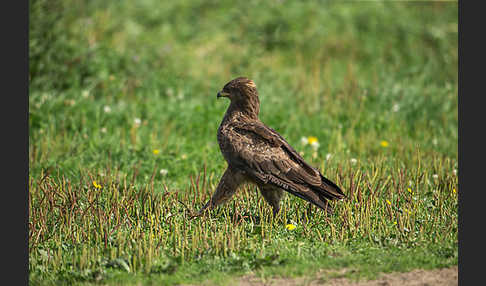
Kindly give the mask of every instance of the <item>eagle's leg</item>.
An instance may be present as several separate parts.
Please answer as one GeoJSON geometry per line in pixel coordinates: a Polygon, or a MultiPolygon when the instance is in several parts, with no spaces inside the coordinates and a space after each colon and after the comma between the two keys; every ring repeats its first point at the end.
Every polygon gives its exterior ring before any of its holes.
{"type": "Polygon", "coordinates": [[[271,205],[273,209],[273,214],[275,218],[278,213],[279,213],[280,209],[280,202],[284,195],[284,191],[281,189],[273,186],[267,185],[262,185],[264,186],[259,186],[260,191],[266,202],[271,205]]]}
{"type": "Polygon", "coordinates": [[[236,171],[229,167],[228,167],[220,180],[215,192],[207,203],[203,207],[199,212],[198,215],[202,215],[205,211],[210,210],[223,203],[229,200],[235,193],[237,189],[241,184],[244,180],[244,176],[240,173],[236,171]]]}

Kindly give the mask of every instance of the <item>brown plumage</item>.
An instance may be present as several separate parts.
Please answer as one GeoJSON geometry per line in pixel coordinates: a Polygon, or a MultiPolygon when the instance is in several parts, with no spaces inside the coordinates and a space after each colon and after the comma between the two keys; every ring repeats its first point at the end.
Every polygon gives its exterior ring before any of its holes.
{"type": "Polygon", "coordinates": [[[333,211],[328,204],[328,200],[342,199],[346,196],[338,186],[326,178],[315,168],[311,166],[287,143],[285,139],[274,130],[263,124],[258,118],[260,104],[255,83],[244,77],[239,77],[227,83],[217,96],[230,98],[231,102],[218,129],[217,138],[222,153],[228,165],[212,197],[201,210],[199,214],[229,200],[243,182],[254,182],[259,188],[264,198],[272,207],[275,216],[280,209],[280,203],[285,191],[297,196],[327,211],[333,211]]]}

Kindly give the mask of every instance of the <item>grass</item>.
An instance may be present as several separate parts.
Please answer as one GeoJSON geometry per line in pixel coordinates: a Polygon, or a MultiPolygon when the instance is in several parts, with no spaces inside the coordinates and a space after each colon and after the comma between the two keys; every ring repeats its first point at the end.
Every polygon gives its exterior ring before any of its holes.
{"type": "Polygon", "coordinates": [[[457,265],[457,20],[457,2],[352,2],[250,1],[243,3],[208,1],[107,1],[99,2],[30,0],[29,61],[29,279],[32,284],[151,284],[204,283],[228,284],[242,274],[294,276],[311,275],[322,269],[354,269],[346,275],[353,279],[374,278],[378,272],[407,271],[416,268],[429,269],[457,265]],[[286,196],[281,213],[272,221],[271,211],[253,186],[245,186],[230,203],[211,212],[209,217],[189,220],[190,211],[199,209],[212,193],[226,165],[216,142],[216,130],[229,102],[216,99],[216,93],[229,80],[243,74],[254,80],[260,92],[261,120],[282,134],[309,162],[342,187],[351,199],[335,204],[335,215],[329,217],[297,198],[286,196]],[[301,137],[316,136],[320,145],[317,150],[301,143],[301,137]],[[295,230],[286,230],[287,222],[297,226],[295,230]]]}

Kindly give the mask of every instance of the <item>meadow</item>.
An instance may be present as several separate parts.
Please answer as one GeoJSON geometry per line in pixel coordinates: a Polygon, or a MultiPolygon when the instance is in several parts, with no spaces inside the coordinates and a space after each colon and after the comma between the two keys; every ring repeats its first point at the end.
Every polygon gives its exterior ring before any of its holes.
{"type": "Polygon", "coordinates": [[[242,275],[250,273],[261,277],[280,276],[311,276],[324,269],[334,270],[351,279],[371,279],[381,272],[442,268],[457,265],[458,151],[458,68],[458,2],[239,1],[121,1],[29,0],[29,280],[32,285],[138,285],[211,284],[230,285],[242,275]],[[257,84],[261,103],[260,120],[280,133],[304,158],[344,189],[349,199],[333,204],[336,214],[329,216],[296,197],[287,195],[280,214],[273,219],[271,209],[252,185],[244,186],[233,200],[204,217],[190,219],[212,194],[227,165],[219,151],[215,134],[229,102],[215,96],[227,81],[245,75],[257,84]]]}

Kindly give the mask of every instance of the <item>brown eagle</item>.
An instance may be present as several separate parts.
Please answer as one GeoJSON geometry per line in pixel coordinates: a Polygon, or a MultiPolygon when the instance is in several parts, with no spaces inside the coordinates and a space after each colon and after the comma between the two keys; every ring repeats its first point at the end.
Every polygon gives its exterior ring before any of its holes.
{"type": "Polygon", "coordinates": [[[331,208],[328,204],[328,200],[344,199],[345,195],[337,185],[323,176],[317,169],[309,165],[286,141],[281,135],[261,122],[258,117],[260,105],[258,94],[255,83],[244,76],[229,81],[217,94],[217,98],[224,97],[229,98],[231,102],[218,129],[217,138],[222,153],[228,165],[214,193],[210,199],[200,211],[199,214],[211,209],[231,198],[242,183],[251,182],[256,184],[265,200],[272,206],[274,215],[280,211],[280,203],[285,191],[297,196],[331,213],[331,208]]]}

